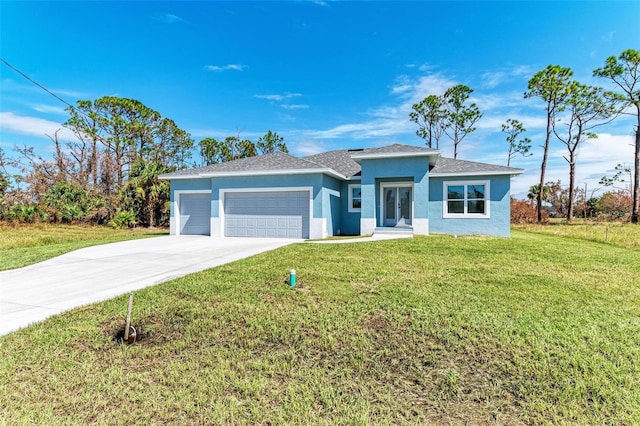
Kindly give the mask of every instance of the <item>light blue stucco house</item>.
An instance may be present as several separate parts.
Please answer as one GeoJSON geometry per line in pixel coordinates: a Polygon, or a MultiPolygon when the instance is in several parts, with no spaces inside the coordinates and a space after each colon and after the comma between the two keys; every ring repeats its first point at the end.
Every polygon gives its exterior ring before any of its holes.
{"type": "Polygon", "coordinates": [[[524,171],[520,169],[441,157],[439,150],[396,144],[379,148],[350,150],[337,150],[301,158],[279,152],[175,172],[160,177],[171,182],[171,235],[200,234],[215,237],[272,237],[314,239],[337,235],[369,235],[378,232],[407,232],[424,235],[431,233],[510,236],[510,178],[524,171]]]}

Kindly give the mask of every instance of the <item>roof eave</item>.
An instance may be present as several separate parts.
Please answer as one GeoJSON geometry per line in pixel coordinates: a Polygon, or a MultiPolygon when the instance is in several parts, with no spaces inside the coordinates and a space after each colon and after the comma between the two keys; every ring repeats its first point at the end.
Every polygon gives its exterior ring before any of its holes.
{"type": "Polygon", "coordinates": [[[320,173],[334,176],[347,181],[347,177],[329,168],[320,168],[318,169],[287,169],[273,170],[251,171],[241,171],[219,172],[201,173],[196,177],[203,177],[207,178],[220,177],[245,176],[267,176],[287,174],[294,174],[298,175],[303,174],[315,174],[320,173]]]}
{"type": "Polygon", "coordinates": [[[486,171],[464,172],[458,172],[436,173],[429,173],[429,177],[449,177],[472,176],[492,176],[507,175],[516,176],[525,172],[521,169],[517,169],[512,171],[486,171]]]}
{"type": "Polygon", "coordinates": [[[354,161],[358,162],[358,160],[367,159],[382,159],[391,158],[414,157],[418,157],[439,156],[441,152],[437,151],[432,152],[389,152],[383,153],[361,154],[352,154],[351,157],[354,161]]]}

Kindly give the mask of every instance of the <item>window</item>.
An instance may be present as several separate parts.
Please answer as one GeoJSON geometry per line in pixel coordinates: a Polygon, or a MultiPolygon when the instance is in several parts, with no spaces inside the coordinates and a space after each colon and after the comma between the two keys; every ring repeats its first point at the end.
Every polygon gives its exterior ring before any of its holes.
{"type": "Polygon", "coordinates": [[[446,218],[467,217],[472,218],[489,218],[489,181],[473,181],[471,182],[444,182],[444,197],[443,216],[446,218]]]}
{"type": "Polygon", "coordinates": [[[349,195],[348,200],[349,204],[348,209],[349,212],[357,212],[361,211],[361,184],[352,184],[348,186],[349,195]]]}

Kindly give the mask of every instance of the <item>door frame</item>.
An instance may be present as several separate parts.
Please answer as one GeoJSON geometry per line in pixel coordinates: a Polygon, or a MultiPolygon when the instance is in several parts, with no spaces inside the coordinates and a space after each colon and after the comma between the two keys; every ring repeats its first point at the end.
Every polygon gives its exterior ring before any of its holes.
{"type": "Polygon", "coordinates": [[[385,225],[385,221],[386,205],[384,197],[385,189],[391,188],[395,188],[396,190],[400,188],[410,188],[411,190],[410,210],[411,220],[410,224],[405,225],[401,225],[398,227],[411,227],[413,223],[414,213],[414,194],[415,194],[413,182],[403,182],[380,182],[380,210],[379,226],[384,227],[397,227],[399,218],[399,208],[395,209],[396,220],[396,224],[393,226],[389,226],[385,225]]]}

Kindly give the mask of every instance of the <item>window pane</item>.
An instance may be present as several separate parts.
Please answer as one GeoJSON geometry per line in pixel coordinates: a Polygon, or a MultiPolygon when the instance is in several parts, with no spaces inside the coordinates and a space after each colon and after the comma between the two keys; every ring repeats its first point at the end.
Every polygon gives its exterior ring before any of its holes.
{"type": "Polygon", "coordinates": [[[352,208],[356,209],[360,209],[361,207],[361,200],[359,199],[355,199],[355,197],[352,201],[352,208]]]}
{"type": "Polygon", "coordinates": [[[361,197],[361,187],[357,186],[358,187],[352,187],[352,198],[355,199],[360,199],[361,197]]]}
{"type": "Polygon", "coordinates": [[[464,201],[448,201],[447,203],[448,209],[448,213],[451,214],[463,214],[464,212],[464,201]]]}
{"type": "Polygon", "coordinates": [[[449,199],[464,199],[464,186],[460,185],[461,186],[448,186],[447,189],[448,192],[447,197],[449,199]]]}
{"type": "Polygon", "coordinates": [[[471,199],[484,199],[485,189],[485,185],[468,185],[467,190],[468,198],[471,199]]]}
{"type": "Polygon", "coordinates": [[[476,214],[485,214],[484,207],[485,202],[482,200],[478,200],[476,201],[469,201],[468,204],[468,213],[471,214],[475,213],[476,214]]]}

